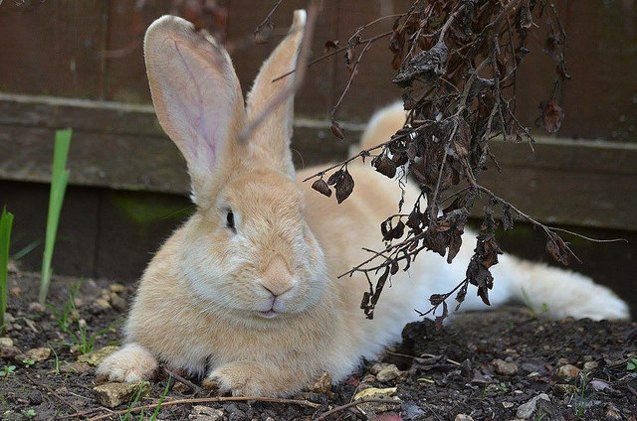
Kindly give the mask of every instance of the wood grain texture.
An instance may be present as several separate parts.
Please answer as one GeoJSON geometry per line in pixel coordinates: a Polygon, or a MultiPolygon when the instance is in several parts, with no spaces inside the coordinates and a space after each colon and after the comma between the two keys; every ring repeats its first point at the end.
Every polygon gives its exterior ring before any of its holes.
{"type": "Polygon", "coordinates": [[[0,91],[20,93],[40,94],[97,99],[103,98],[104,80],[103,59],[100,54],[105,45],[107,13],[106,2],[80,1],[27,1],[23,2],[5,1],[0,7],[0,85],[0,91]]]}
{"type": "MultiPolygon", "coordinates": [[[[397,72],[391,66],[392,54],[389,50],[389,37],[376,41],[364,55],[358,69],[358,73],[353,80],[352,85],[337,114],[337,120],[363,122],[367,120],[372,112],[400,98],[402,90],[395,85],[391,81],[397,72]]],[[[344,46],[348,38],[360,27],[380,17],[405,12],[413,2],[409,0],[392,0],[390,1],[370,1],[364,2],[342,1],[338,3],[338,38],[344,46]]],[[[342,53],[335,59],[336,71],[335,89],[331,105],[336,104],[351,74],[347,67],[342,53]]],[[[371,37],[392,30],[394,18],[384,20],[366,29],[362,33],[363,38],[371,37]]],[[[364,46],[360,46],[354,54],[355,60],[364,46]]]]}

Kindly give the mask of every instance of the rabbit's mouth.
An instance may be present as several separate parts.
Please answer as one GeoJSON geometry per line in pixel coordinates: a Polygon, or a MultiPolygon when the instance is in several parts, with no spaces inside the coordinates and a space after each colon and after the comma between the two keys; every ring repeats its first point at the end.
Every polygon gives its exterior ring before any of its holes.
{"type": "Polygon", "coordinates": [[[279,315],[280,314],[272,309],[265,311],[260,311],[259,310],[258,315],[264,318],[270,319],[275,317],[279,315]]]}

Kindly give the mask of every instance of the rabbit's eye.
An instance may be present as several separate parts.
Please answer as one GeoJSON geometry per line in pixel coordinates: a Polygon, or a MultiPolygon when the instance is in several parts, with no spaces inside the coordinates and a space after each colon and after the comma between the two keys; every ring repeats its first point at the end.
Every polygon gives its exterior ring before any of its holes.
{"type": "Polygon", "coordinates": [[[226,219],[226,226],[234,232],[236,232],[234,217],[232,210],[228,210],[227,212],[226,219]]]}

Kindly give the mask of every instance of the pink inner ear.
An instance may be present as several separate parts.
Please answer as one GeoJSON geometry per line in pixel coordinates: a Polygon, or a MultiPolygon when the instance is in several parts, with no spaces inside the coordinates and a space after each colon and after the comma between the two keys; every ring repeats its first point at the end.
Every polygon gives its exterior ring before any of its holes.
{"type": "Polygon", "coordinates": [[[190,163],[210,169],[215,166],[217,155],[217,142],[221,141],[219,131],[224,115],[213,106],[226,96],[220,89],[220,83],[216,79],[217,73],[211,72],[210,67],[211,63],[205,63],[204,59],[210,57],[191,55],[191,60],[186,59],[180,45],[176,40],[173,40],[176,52],[175,59],[175,70],[188,76],[182,79],[182,84],[176,84],[175,91],[168,95],[167,101],[174,101],[180,105],[168,108],[177,112],[172,116],[185,136],[181,141],[180,149],[190,163]]]}

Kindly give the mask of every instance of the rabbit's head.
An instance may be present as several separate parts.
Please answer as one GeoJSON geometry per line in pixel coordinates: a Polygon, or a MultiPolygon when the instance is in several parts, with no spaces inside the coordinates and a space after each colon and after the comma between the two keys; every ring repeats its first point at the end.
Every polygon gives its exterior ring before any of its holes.
{"type": "Polygon", "coordinates": [[[292,133],[293,99],[291,95],[267,113],[265,120],[248,136],[243,135],[253,119],[272,106],[272,100],[278,93],[291,87],[293,76],[272,80],[295,68],[303,33],[305,11],[296,11],[290,32],[263,65],[244,106],[240,85],[227,52],[211,38],[196,32],[189,22],[173,16],[162,17],[150,26],[144,40],[145,59],[153,102],[160,124],[185,157],[191,179],[193,200],[198,210],[182,229],[178,273],[196,297],[208,311],[258,326],[270,326],[277,320],[289,319],[317,304],[326,287],[325,264],[321,249],[304,219],[304,198],[296,185],[289,144],[292,133]]]}

